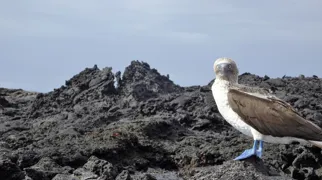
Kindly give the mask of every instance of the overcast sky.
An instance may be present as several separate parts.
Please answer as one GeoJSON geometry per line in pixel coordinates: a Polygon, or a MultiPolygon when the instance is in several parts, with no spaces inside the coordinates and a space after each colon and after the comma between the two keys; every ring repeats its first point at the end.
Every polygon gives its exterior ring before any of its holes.
{"type": "Polygon", "coordinates": [[[67,80],[87,67],[92,67],[95,63],[100,68],[112,66],[114,71],[123,70],[133,60],[139,60],[147,62],[163,74],[170,74],[170,78],[176,83],[183,86],[198,85],[206,84],[215,77],[212,67],[215,60],[219,57],[230,57],[236,61],[241,72],[251,72],[261,76],[280,77],[284,75],[295,76],[302,74],[308,76],[317,75],[322,78],[322,0],[299,1],[291,0],[273,0],[267,1],[245,0],[139,0],[8,0],[0,2],[0,87],[15,88],[21,88],[34,91],[47,92],[59,87],[67,80]]]}

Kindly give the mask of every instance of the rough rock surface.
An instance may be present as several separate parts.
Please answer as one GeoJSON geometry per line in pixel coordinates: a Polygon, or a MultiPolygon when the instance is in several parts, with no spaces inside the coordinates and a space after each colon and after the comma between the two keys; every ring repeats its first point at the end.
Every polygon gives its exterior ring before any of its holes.
{"type": "MultiPolygon", "coordinates": [[[[0,88],[0,176],[2,180],[11,179],[17,180],[21,179],[38,180],[42,179],[67,180],[93,179],[104,180],[114,179],[121,180],[173,180],[198,179],[322,179],[322,158],[321,149],[314,147],[305,147],[297,145],[280,145],[264,143],[265,152],[263,160],[253,159],[241,162],[231,160],[247,148],[251,147],[252,140],[242,135],[225,122],[218,112],[210,90],[211,81],[208,85],[188,87],[181,87],[175,84],[166,76],[160,75],[157,70],[153,69],[145,62],[133,61],[130,66],[126,68],[123,74],[117,73],[112,73],[111,68],[100,69],[96,66],[88,68],[66,81],[65,85],[48,93],[29,92],[19,89],[10,89],[0,88]]],[[[240,75],[240,83],[264,87],[272,89],[276,95],[292,104],[306,118],[322,127],[322,80],[316,77],[286,77],[273,79],[247,73],[240,75]]]]}

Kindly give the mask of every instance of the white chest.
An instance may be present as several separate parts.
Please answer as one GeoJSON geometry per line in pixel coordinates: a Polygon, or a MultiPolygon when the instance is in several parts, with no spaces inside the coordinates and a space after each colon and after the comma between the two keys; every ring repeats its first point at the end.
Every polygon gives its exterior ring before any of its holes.
{"type": "Polygon", "coordinates": [[[250,126],[243,122],[238,114],[233,111],[230,107],[228,101],[227,92],[228,94],[228,87],[223,84],[221,84],[217,82],[215,82],[212,86],[212,93],[217,105],[218,110],[227,122],[242,133],[244,134],[252,137],[252,134],[250,126]]]}

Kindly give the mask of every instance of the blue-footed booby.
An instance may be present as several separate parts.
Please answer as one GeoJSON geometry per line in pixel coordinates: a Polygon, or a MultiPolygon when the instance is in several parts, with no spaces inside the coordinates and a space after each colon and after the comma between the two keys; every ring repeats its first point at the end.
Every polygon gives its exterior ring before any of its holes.
{"type": "Polygon", "coordinates": [[[232,59],[226,58],[218,58],[214,64],[214,69],[216,77],[212,87],[212,93],[220,113],[227,122],[242,133],[252,138],[254,142],[253,147],[244,151],[244,152],[233,160],[240,160],[248,158],[252,156],[262,157],[263,147],[263,142],[285,144],[290,144],[296,142],[303,145],[307,145],[311,144],[322,148],[322,129],[310,121],[303,118],[291,105],[275,96],[270,90],[258,87],[252,87],[244,85],[238,83],[238,79],[239,71],[236,64],[232,59]]]}

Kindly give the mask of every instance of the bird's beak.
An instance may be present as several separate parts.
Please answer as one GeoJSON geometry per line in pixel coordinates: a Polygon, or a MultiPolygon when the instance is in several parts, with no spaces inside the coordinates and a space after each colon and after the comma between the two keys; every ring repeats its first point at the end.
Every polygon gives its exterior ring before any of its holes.
{"type": "Polygon", "coordinates": [[[231,64],[229,63],[222,63],[218,65],[219,71],[220,72],[224,75],[229,75],[227,74],[231,73],[232,69],[231,68],[231,64]]]}

